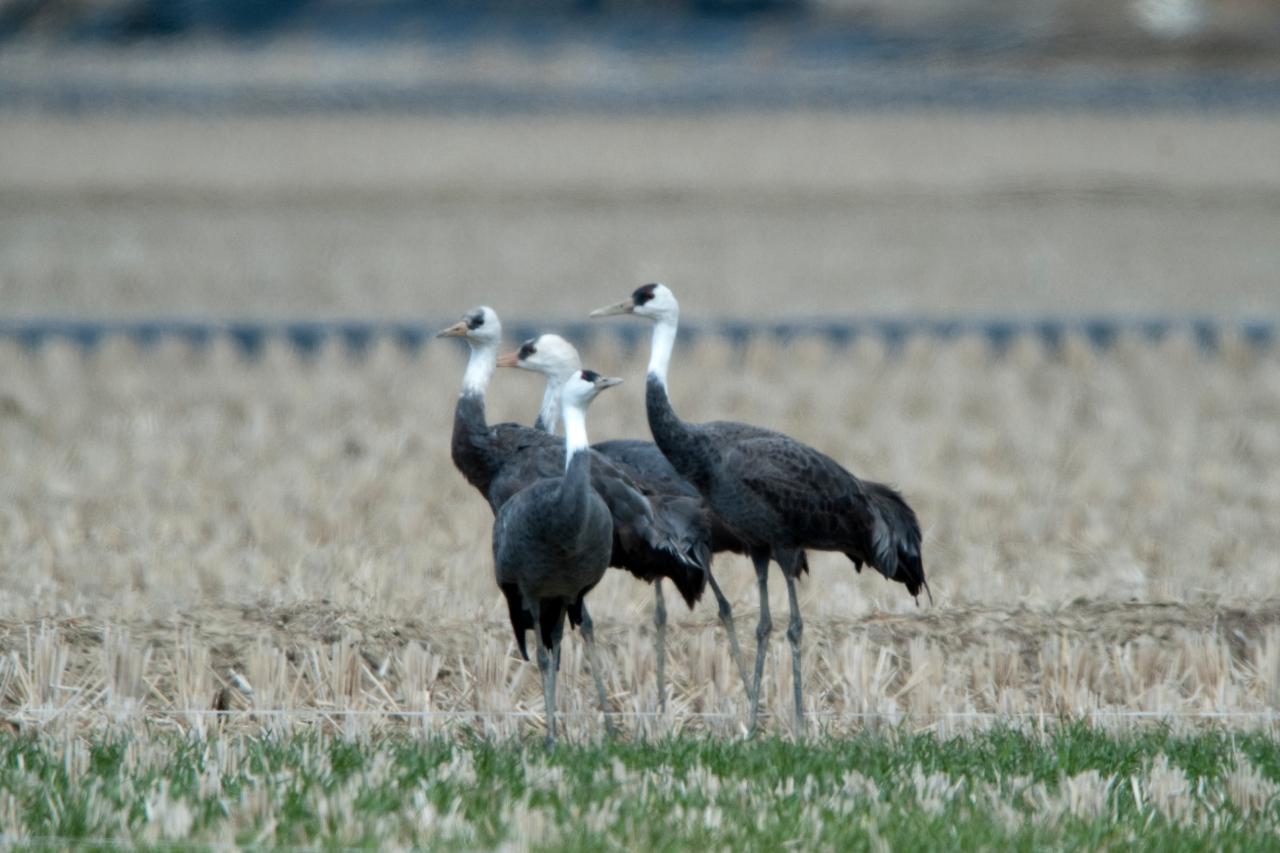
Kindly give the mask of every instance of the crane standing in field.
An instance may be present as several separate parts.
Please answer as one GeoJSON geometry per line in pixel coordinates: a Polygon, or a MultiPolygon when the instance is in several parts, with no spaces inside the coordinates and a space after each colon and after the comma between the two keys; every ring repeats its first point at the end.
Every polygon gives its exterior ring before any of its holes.
{"type": "MultiPolygon", "coordinates": [[[[471,350],[454,418],[451,456],[460,473],[485,496],[495,515],[511,497],[537,479],[561,475],[565,462],[565,444],[546,432],[510,422],[488,425],[485,413],[485,393],[496,367],[502,331],[496,312],[484,305],[467,311],[462,320],[441,331],[436,337],[464,337],[471,350]]],[[[589,475],[591,486],[604,500],[612,516],[612,546],[609,564],[625,569],[645,581],[660,577],[670,579],[690,606],[698,600],[705,586],[707,556],[701,552],[689,528],[698,519],[684,507],[652,502],[625,472],[600,454],[591,451],[589,475]]],[[[507,596],[513,625],[531,626],[532,615],[523,608],[518,597],[507,596]]],[[[580,614],[584,639],[593,634],[589,615],[583,607],[580,614]]],[[[516,627],[516,637],[521,655],[528,660],[523,628],[516,627]]],[[[579,611],[569,610],[570,621],[578,625],[579,611]]],[[[603,696],[603,685],[597,678],[597,689],[603,696]]]]}
{"type": "Polygon", "coordinates": [[[667,395],[667,375],[678,327],[679,305],[668,287],[655,283],[637,288],[628,300],[592,312],[592,317],[629,313],[655,322],[646,382],[646,412],[654,441],[676,470],[702,493],[711,507],[747,545],[756,571],[760,607],[756,654],[751,693],[751,730],[756,730],[764,659],[772,626],[767,595],[767,571],[770,558],[778,563],[786,581],[790,610],[787,636],[791,646],[796,723],[804,726],[800,652],[803,627],[795,588],[796,576],[808,571],[805,548],[846,553],[858,570],[868,563],[886,577],[904,584],[911,596],[927,589],[921,555],[921,537],[917,517],[900,495],[888,486],[858,479],[828,456],[781,433],[736,422],[685,423],[676,414],[667,395]]]}
{"type": "MultiPolygon", "coordinates": [[[[676,471],[654,443],[640,440],[620,439],[593,444],[592,448],[622,468],[652,494],[660,495],[664,502],[680,503],[700,524],[690,524],[690,534],[696,537],[698,550],[713,553],[728,551],[746,553],[746,547],[705,504],[699,492],[676,471]]],[[[581,359],[576,348],[560,335],[544,334],[523,343],[519,350],[499,357],[498,366],[515,367],[542,373],[546,378],[547,384],[535,427],[554,434],[563,384],[581,368],[581,359]]],[[[665,639],[667,616],[661,576],[653,580],[655,599],[654,617],[659,709],[666,711],[665,663],[665,639]]],[[[745,688],[750,686],[737,638],[729,602],[713,576],[709,556],[707,562],[707,580],[717,600],[719,616],[729,638],[731,653],[745,688]]]]}
{"type": "MultiPolygon", "coordinates": [[[[513,604],[511,611],[512,627],[521,637],[526,627],[534,629],[538,667],[542,677],[549,743],[555,742],[555,682],[565,616],[582,623],[585,612],[584,596],[603,578],[612,550],[613,528],[609,507],[590,485],[591,458],[584,419],[588,405],[600,391],[622,380],[602,377],[591,371],[578,371],[563,384],[561,413],[565,423],[565,468],[562,476],[540,478],[513,495],[499,508],[493,530],[493,549],[497,581],[511,603],[518,597],[522,605],[519,614],[513,604]]],[[[605,698],[598,679],[599,669],[592,635],[584,631],[584,641],[603,705],[605,698]]]]}

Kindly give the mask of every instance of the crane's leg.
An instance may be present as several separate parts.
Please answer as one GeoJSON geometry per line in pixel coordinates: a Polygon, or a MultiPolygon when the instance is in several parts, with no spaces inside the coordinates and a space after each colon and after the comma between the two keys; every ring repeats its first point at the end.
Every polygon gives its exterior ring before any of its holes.
{"type": "Polygon", "coordinates": [[[736,633],[734,621],[730,604],[708,567],[707,578],[718,603],[719,618],[726,631],[730,646],[731,653],[747,694],[751,697],[751,683],[749,679],[736,633]]]}
{"type": "Polygon", "coordinates": [[[749,730],[753,735],[757,730],[761,696],[761,683],[765,658],[772,626],[768,600],[767,585],[768,555],[753,554],[752,558],[756,572],[759,596],[760,616],[756,631],[757,645],[751,699],[751,710],[749,730]]]}
{"type": "Polygon", "coordinates": [[[793,682],[795,709],[795,716],[797,732],[803,732],[805,725],[802,691],[801,660],[801,642],[803,627],[797,597],[795,572],[792,568],[784,572],[788,593],[790,609],[790,620],[787,632],[787,637],[791,646],[793,670],[793,682]]]}
{"type": "Polygon", "coordinates": [[[599,663],[594,634],[594,626],[584,601],[581,607],[581,613],[582,617],[580,626],[590,670],[594,681],[598,699],[603,718],[606,731],[609,736],[615,736],[615,732],[608,705],[607,696],[602,677],[603,670],[599,663]]]}
{"type": "MultiPolygon", "coordinates": [[[[564,613],[563,609],[559,609],[559,613],[552,627],[552,650],[555,666],[551,668],[550,689],[550,699],[553,710],[556,702],[556,688],[563,637],[564,613]]],[[[551,733],[554,735],[554,728],[551,733]]]]}
{"type": "Polygon", "coordinates": [[[537,602],[530,602],[529,604],[533,619],[537,661],[542,681],[547,728],[546,746],[551,747],[555,745],[554,692],[554,684],[555,670],[553,666],[552,659],[544,643],[541,630],[539,607],[537,602]]]}
{"type": "Polygon", "coordinates": [[[658,696],[658,705],[660,713],[665,714],[667,709],[666,673],[666,636],[667,614],[662,586],[662,579],[658,578],[654,580],[655,600],[654,616],[655,634],[656,675],[658,696]]]}

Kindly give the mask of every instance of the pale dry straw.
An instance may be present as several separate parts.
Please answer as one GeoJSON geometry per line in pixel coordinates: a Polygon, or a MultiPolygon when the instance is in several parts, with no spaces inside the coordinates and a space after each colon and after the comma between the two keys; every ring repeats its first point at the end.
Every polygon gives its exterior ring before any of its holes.
{"type": "MultiPolygon", "coordinates": [[[[31,721],[61,714],[163,714],[202,730],[199,713],[215,706],[256,712],[255,722],[288,728],[278,710],[307,710],[335,723],[371,714],[430,728],[425,711],[480,716],[477,725],[508,732],[539,715],[541,701],[535,669],[517,659],[491,569],[489,508],[452,467],[447,446],[463,353],[441,341],[414,355],[383,341],[357,360],[331,345],[308,361],[277,345],[248,363],[223,341],[204,353],[173,345],[147,352],[118,340],[87,356],[60,344],[35,353],[0,346],[0,433],[4,498],[0,506],[0,681],[6,713],[31,721]]],[[[740,349],[710,338],[678,351],[671,379],[675,405],[688,419],[737,418],[785,430],[831,454],[859,474],[900,486],[922,517],[934,605],[915,606],[899,585],[853,569],[843,557],[816,553],[802,589],[806,698],[819,726],[844,726],[859,716],[934,721],[956,714],[1265,713],[1275,708],[1280,672],[1280,604],[1272,592],[1280,563],[1280,483],[1263,474],[1280,466],[1280,354],[1228,340],[1220,354],[1204,354],[1188,336],[1154,343],[1126,339],[1104,353],[1069,339],[1059,353],[1022,340],[1000,355],[979,340],[912,341],[899,353],[869,339],[844,350],[811,339],[788,347],[759,339],[740,349]]],[[[745,701],[710,602],[691,613],[674,606],[669,641],[672,715],[647,725],[739,730],[745,701]]],[[[613,571],[592,595],[612,708],[625,716],[655,710],[650,589],[613,571]]],[[[585,349],[589,365],[631,379],[592,409],[592,438],[644,435],[640,355],[603,341],[585,349]]],[[[600,732],[580,645],[572,638],[565,649],[561,707],[580,733],[600,732]]],[[[490,395],[490,419],[531,420],[541,389],[530,375],[499,372],[490,395]]],[[[750,650],[756,603],[749,563],[729,556],[715,562],[750,650]]],[[[780,632],[767,662],[764,703],[778,720],[789,718],[788,655],[780,632]]],[[[785,590],[775,574],[770,607],[786,614],[785,590]]]]}

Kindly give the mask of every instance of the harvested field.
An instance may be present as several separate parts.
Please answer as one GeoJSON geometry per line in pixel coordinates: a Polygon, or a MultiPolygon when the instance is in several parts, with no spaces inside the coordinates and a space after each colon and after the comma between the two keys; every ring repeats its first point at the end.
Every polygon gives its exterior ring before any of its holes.
{"type": "MultiPolygon", "coordinates": [[[[296,725],[334,713],[432,710],[477,715],[485,730],[513,732],[527,723],[506,713],[540,711],[536,670],[516,659],[489,556],[490,510],[451,467],[447,442],[463,354],[448,341],[415,355],[381,344],[360,361],[333,347],[306,361],[279,347],[247,363],[224,341],[203,352],[172,345],[149,351],[116,341],[87,356],[58,344],[32,354],[8,344],[0,354],[0,435],[4,499],[0,506],[0,702],[14,725],[149,715],[203,728],[209,708],[297,709],[301,718],[256,717],[236,725],[296,725]]],[[[815,341],[734,347],[709,339],[678,351],[672,378],[676,406],[692,421],[727,416],[783,428],[825,450],[861,474],[900,485],[921,514],[935,604],[915,607],[900,587],[821,554],[801,587],[808,699],[819,725],[842,730],[867,715],[928,725],[953,714],[1074,715],[1100,711],[1269,713],[1280,703],[1279,482],[1265,474],[1280,465],[1280,353],[1230,341],[1214,356],[1175,336],[1157,345],[1125,340],[1102,352],[1070,339],[1059,353],[1022,340],[1000,355],[979,341],[914,342],[895,354],[870,341],[840,350],[815,341]]],[[[673,719],[637,724],[736,732],[746,704],[709,599],[694,612],[672,609],[673,719]]],[[[612,571],[592,597],[614,709],[642,714],[655,708],[649,589],[612,571]]],[[[592,408],[593,439],[643,434],[641,358],[600,339],[585,354],[590,365],[630,379],[592,408]]],[[[491,391],[490,419],[529,419],[541,389],[530,374],[500,372],[491,391]]],[[[748,562],[717,560],[750,654],[755,588],[748,562]]],[[[596,729],[578,641],[567,643],[561,708],[596,729]]],[[[788,652],[779,631],[766,669],[765,704],[780,728],[789,720],[788,652]]],[[[774,613],[786,612],[781,582],[772,587],[774,613]]]]}

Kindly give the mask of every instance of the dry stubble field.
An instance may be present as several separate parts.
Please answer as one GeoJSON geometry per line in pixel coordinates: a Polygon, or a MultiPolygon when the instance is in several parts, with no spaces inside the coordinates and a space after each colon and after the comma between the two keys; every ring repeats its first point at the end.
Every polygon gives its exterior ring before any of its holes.
{"type": "MultiPolygon", "coordinates": [[[[0,290],[8,316],[376,316],[446,320],[483,299],[512,319],[579,316],[649,278],[664,277],[682,294],[688,319],[921,312],[938,315],[1132,313],[1275,317],[1280,178],[1273,155],[1280,124],[1268,118],[913,114],[619,119],[73,119],[12,115],[0,124],[0,290]]],[[[0,346],[0,703],[14,723],[151,716],[202,726],[213,707],[375,711],[459,711],[498,731],[521,724],[502,715],[540,707],[534,668],[517,661],[491,575],[489,510],[449,464],[447,436],[463,358],[452,342],[434,342],[417,355],[383,345],[358,362],[333,349],[308,362],[280,348],[245,363],[226,345],[141,351],[117,341],[88,356],[56,344],[36,353],[0,346]]],[[[903,352],[757,341],[741,351],[708,339],[678,352],[672,393],[688,419],[739,418],[784,429],[832,454],[860,474],[897,483],[921,513],[934,603],[916,608],[900,588],[821,555],[804,585],[806,694],[821,724],[843,728],[865,713],[929,724],[945,713],[1262,712],[1280,703],[1280,480],[1280,353],[1230,342],[1211,356],[1177,336],[1156,345],[1129,339],[1102,353],[1073,340],[1057,354],[1023,340],[1001,356],[975,340],[911,343],[903,352]]],[[[745,703],[709,602],[692,612],[673,610],[674,724],[736,731],[745,703]]],[[[612,574],[593,596],[617,711],[655,708],[648,589],[612,574]]],[[[643,435],[640,353],[625,354],[602,336],[585,353],[592,365],[630,380],[592,408],[593,437],[643,435]]],[[[493,417],[531,419],[539,392],[531,375],[499,375],[491,395],[493,417]]],[[[718,560],[750,654],[756,602],[747,563],[718,560]]],[[[764,698],[781,726],[788,717],[785,639],[776,632],[764,698]]],[[[589,712],[579,645],[569,643],[562,708],[589,712]]],[[[782,584],[774,581],[774,614],[786,612],[782,584]]],[[[240,724],[292,724],[261,714],[240,724]]]]}
{"type": "MultiPolygon", "coordinates": [[[[5,449],[0,683],[6,715],[33,723],[57,709],[68,717],[149,714],[202,725],[182,711],[210,709],[219,690],[232,708],[477,711],[497,731],[518,725],[502,714],[540,708],[535,670],[517,660],[492,576],[489,510],[450,465],[447,434],[463,359],[443,340],[414,355],[386,343],[358,362],[336,347],[307,362],[280,347],[247,364],[232,349],[139,351],[119,341],[87,357],[57,345],[35,355],[6,346],[0,433],[5,449]]],[[[954,712],[1058,715],[1113,709],[1156,712],[1265,711],[1280,701],[1280,599],[1275,598],[1280,483],[1262,474],[1280,464],[1280,354],[1228,342],[1221,354],[1206,356],[1189,340],[1174,338],[1156,346],[1129,340],[1102,354],[1072,340],[1060,354],[1023,340],[1002,356],[976,340],[913,343],[897,354],[869,342],[838,350],[814,341],[735,348],[710,340],[680,351],[673,379],[676,404],[688,418],[744,417],[800,435],[862,473],[900,485],[922,515],[934,603],[916,607],[900,588],[823,554],[802,586],[808,701],[825,724],[841,728],[866,713],[927,723],[954,712]]],[[[673,610],[671,675],[676,725],[735,730],[745,703],[709,600],[693,611],[673,610]]],[[[591,599],[608,661],[607,683],[617,711],[646,712],[655,708],[648,588],[612,572],[591,599]]],[[[590,363],[631,380],[592,408],[594,438],[642,434],[641,354],[627,354],[602,339],[588,351],[590,363]]],[[[538,384],[531,375],[502,372],[492,388],[491,418],[525,418],[536,409],[538,384]]],[[[737,558],[717,560],[749,645],[756,610],[749,563],[737,558]]],[[[593,726],[579,643],[568,645],[562,706],[593,726]]],[[[764,699],[781,722],[789,707],[786,642],[775,634],[764,699]]],[[[785,591],[774,583],[773,611],[785,614],[785,591]]]]}

